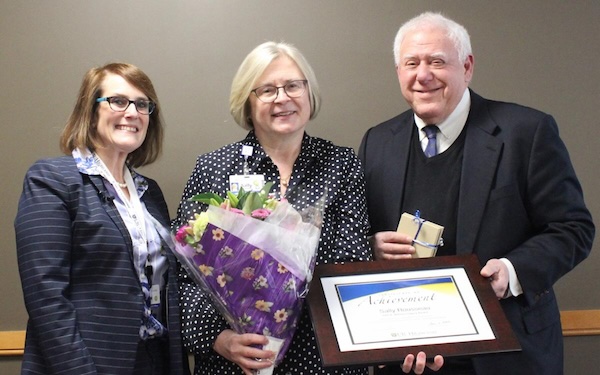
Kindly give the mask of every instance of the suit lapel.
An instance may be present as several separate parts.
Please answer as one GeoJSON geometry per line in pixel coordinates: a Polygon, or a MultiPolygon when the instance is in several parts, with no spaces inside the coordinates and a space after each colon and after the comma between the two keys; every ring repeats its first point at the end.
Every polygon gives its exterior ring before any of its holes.
{"type": "Polygon", "coordinates": [[[388,156],[391,160],[384,160],[381,162],[388,166],[389,183],[385,185],[383,197],[390,201],[385,202],[385,206],[390,207],[394,207],[397,209],[391,210],[384,207],[383,212],[387,212],[389,216],[389,223],[393,225],[394,230],[400,219],[401,213],[402,199],[404,195],[405,181],[406,173],[408,165],[411,138],[414,122],[413,115],[411,111],[409,116],[399,119],[398,126],[392,129],[392,137],[390,142],[386,144],[388,148],[383,154],[388,156]]]}
{"type": "Polygon", "coordinates": [[[109,194],[104,185],[102,176],[97,175],[86,175],[89,177],[92,184],[95,188],[102,202],[102,206],[105,210],[108,215],[119,230],[123,238],[126,242],[131,257],[133,246],[130,234],[125,225],[116,207],[112,201],[115,197],[110,197],[109,194]]]}
{"type": "Polygon", "coordinates": [[[503,142],[496,137],[498,126],[489,115],[484,99],[471,91],[472,104],[466,126],[466,135],[461,176],[457,224],[457,254],[472,253],[474,249],[481,222],[491,189],[503,146],[503,142]]]}

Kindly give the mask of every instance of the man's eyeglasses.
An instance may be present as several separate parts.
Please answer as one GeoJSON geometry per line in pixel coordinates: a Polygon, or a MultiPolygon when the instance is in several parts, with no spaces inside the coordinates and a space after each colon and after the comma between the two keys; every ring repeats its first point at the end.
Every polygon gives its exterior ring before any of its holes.
{"type": "Polygon", "coordinates": [[[156,107],[155,103],[149,100],[140,99],[134,100],[129,100],[128,98],[120,96],[112,96],[110,97],[105,97],[97,98],[96,101],[97,102],[107,101],[111,109],[116,112],[125,112],[131,104],[134,104],[137,112],[144,115],[148,115],[152,113],[156,107]]]}
{"type": "Polygon", "coordinates": [[[282,87],[287,96],[291,98],[295,98],[299,97],[303,95],[306,89],[307,84],[307,80],[294,80],[289,82],[282,86],[267,85],[261,86],[251,91],[254,93],[259,100],[265,103],[269,103],[273,102],[277,99],[279,92],[282,87]]]}

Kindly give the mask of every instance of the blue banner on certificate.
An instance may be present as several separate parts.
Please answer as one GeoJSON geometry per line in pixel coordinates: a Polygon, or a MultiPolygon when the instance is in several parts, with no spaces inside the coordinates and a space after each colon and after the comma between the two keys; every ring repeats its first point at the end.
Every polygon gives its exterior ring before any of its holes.
{"type": "Polygon", "coordinates": [[[380,273],[374,280],[373,275],[354,275],[322,277],[321,282],[341,352],[360,350],[455,343],[472,341],[493,340],[495,336],[466,273],[462,267],[444,269],[380,273]]]}

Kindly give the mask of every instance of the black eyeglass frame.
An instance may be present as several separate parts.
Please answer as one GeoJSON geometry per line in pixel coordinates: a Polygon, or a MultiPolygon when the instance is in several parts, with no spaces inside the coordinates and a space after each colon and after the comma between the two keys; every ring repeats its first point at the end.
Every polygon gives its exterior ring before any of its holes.
{"type": "Polygon", "coordinates": [[[136,111],[140,114],[144,115],[148,115],[152,114],[156,107],[156,103],[150,100],[141,99],[131,100],[125,97],[121,96],[112,96],[108,97],[101,97],[96,99],[96,102],[100,103],[100,102],[104,101],[108,102],[110,108],[115,112],[124,112],[128,109],[131,104],[134,104],[136,111]],[[113,108],[112,104],[112,100],[116,98],[121,99],[128,101],[127,106],[123,109],[117,109],[113,108]],[[140,111],[139,106],[138,108],[138,104],[143,102],[147,103],[148,112],[147,113],[140,111]]]}

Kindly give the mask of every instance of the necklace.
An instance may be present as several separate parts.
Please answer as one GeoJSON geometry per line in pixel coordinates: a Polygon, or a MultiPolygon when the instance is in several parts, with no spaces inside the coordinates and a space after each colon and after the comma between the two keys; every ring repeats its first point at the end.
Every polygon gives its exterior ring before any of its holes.
{"type": "Polygon", "coordinates": [[[288,178],[284,178],[280,177],[280,183],[282,187],[287,188],[289,185],[289,181],[291,176],[286,177],[288,178]]]}
{"type": "MultiPolygon", "coordinates": [[[[116,180],[110,171],[106,166],[102,160],[98,155],[94,153],[94,159],[99,166],[103,173],[102,176],[108,180],[114,186],[115,184],[122,189],[127,189],[127,185],[126,178],[124,183],[121,183],[116,180]]],[[[125,176],[127,169],[125,165],[123,168],[123,175],[125,176]]]]}

